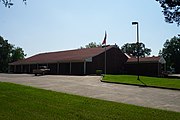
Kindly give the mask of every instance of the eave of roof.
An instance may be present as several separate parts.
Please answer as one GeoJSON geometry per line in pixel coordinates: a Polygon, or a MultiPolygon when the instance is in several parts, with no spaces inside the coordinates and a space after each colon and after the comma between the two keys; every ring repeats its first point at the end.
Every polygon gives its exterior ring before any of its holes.
{"type": "MultiPolygon", "coordinates": [[[[160,61],[161,57],[157,56],[158,57],[152,56],[154,57],[147,57],[139,58],[139,62],[142,63],[158,63],[160,61]]],[[[129,58],[127,61],[127,63],[136,63],[137,62],[137,58],[133,57],[134,58],[129,58]]]]}

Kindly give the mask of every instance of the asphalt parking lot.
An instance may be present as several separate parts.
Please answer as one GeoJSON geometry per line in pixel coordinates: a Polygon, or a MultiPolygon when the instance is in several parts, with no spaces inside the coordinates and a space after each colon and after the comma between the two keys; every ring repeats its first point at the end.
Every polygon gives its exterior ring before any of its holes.
{"type": "Polygon", "coordinates": [[[142,87],[126,85],[116,84],[106,83],[100,82],[101,77],[97,76],[66,76],[52,75],[38,76],[23,74],[0,74],[0,81],[4,82],[8,82],[25,85],[27,86],[31,86],[44,89],[73,94],[100,99],[124,103],[131,104],[148,107],[161,109],[180,112],[180,91],[174,90],[170,90],[154,88],[142,87]]]}

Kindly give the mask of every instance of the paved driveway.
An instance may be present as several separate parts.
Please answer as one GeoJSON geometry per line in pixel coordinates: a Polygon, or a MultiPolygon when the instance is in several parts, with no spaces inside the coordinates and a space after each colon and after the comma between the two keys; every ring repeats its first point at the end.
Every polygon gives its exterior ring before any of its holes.
{"type": "Polygon", "coordinates": [[[35,77],[34,75],[18,74],[0,74],[0,81],[6,82],[10,82],[24,85],[36,87],[55,91],[68,93],[85,96],[95,98],[124,103],[133,104],[135,105],[148,107],[162,109],[180,112],[180,91],[173,90],[169,90],[153,88],[146,88],[142,87],[125,85],[117,84],[104,83],[100,82],[100,77],[96,76],[57,76],[51,75],[41,76],[35,77]]]}

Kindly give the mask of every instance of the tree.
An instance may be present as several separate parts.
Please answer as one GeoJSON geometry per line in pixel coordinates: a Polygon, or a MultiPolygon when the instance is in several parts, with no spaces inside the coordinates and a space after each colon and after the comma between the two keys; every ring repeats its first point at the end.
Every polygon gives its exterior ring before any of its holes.
{"type": "Polygon", "coordinates": [[[24,59],[25,55],[23,49],[19,47],[13,47],[15,46],[9,43],[8,44],[8,40],[4,40],[4,38],[0,36],[0,72],[7,72],[8,70],[8,63],[23,59],[24,59]]]}
{"type": "Polygon", "coordinates": [[[11,50],[13,46],[12,45],[7,42],[9,41],[2,39],[4,38],[0,36],[0,72],[4,72],[8,70],[8,64],[10,60],[10,56],[11,50]]]}
{"type": "MultiPolygon", "coordinates": [[[[0,0],[0,2],[3,1],[2,2],[5,6],[6,7],[10,8],[10,7],[14,5],[12,1],[12,0],[0,0]]],[[[27,3],[27,0],[23,0],[23,2],[26,6],[27,3]]]]}
{"type": "MultiPolygon", "coordinates": [[[[103,45],[101,43],[97,44],[96,42],[92,42],[87,45],[86,46],[85,44],[85,48],[89,48],[101,47],[103,45]]],[[[84,47],[81,46],[80,48],[82,48],[80,49],[84,48],[84,47]]]]}
{"type": "Polygon", "coordinates": [[[11,55],[11,62],[15,62],[14,61],[25,59],[23,58],[27,55],[25,54],[24,53],[24,52],[22,48],[18,47],[14,47],[12,50],[11,55]]]}
{"type": "Polygon", "coordinates": [[[161,6],[163,9],[163,11],[162,11],[165,17],[165,21],[169,23],[171,23],[176,22],[179,27],[180,23],[180,0],[155,0],[158,1],[161,5],[161,6]]]}
{"type": "Polygon", "coordinates": [[[164,48],[162,49],[162,53],[161,53],[162,55],[165,59],[167,63],[167,67],[168,69],[173,68],[175,68],[176,73],[180,73],[180,36],[179,38],[175,36],[169,40],[166,40],[165,44],[164,42],[164,48]]]}
{"type": "MultiPolygon", "coordinates": [[[[121,48],[121,49],[123,52],[128,54],[129,55],[133,56],[137,56],[137,43],[128,43],[124,44],[121,48]]],[[[149,56],[151,52],[151,49],[145,47],[145,44],[141,43],[139,43],[139,56],[142,57],[149,56]]]]}

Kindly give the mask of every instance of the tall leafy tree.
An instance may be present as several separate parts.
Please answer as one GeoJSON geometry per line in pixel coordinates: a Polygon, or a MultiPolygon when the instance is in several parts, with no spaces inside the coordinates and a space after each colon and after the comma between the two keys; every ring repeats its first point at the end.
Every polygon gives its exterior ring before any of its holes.
{"type": "MultiPolygon", "coordinates": [[[[137,43],[128,43],[124,44],[121,48],[121,49],[123,52],[129,54],[127,55],[136,56],[138,55],[137,52],[137,43]]],[[[151,49],[147,48],[146,48],[144,43],[139,43],[139,56],[142,57],[149,56],[151,52],[151,49]]]]}
{"type": "Polygon", "coordinates": [[[18,47],[14,47],[12,50],[11,55],[11,61],[9,62],[14,62],[15,61],[25,59],[23,58],[27,55],[25,54],[24,53],[24,52],[22,48],[18,47]]]}
{"type": "Polygon", "coordinates": [[[180,24],[180,0],[155,0],[158,1],[163,9],[163,11],[162,11],[164,15],[165,19],[165,21],[169,23],[173,23],[173,22],[177,23],[178,27],[180,24]]]}
{"type": "Polygon", "coordinates": [[[85,46],[87,48],[91,48],[103,46],[100,44],[95,43],[97,42],[92,42],[85,46]]]}
{"type": "MultiPolygon", "coordinates": [[[[103,45],[101,43],[97,44],[96,42],[92,42],[86,45],[85,46],[85,48],[89,48],[101,47],[103,45]]],[[[80,49],[84,48],[84,47],[81,46],[80,48],[82,48],[80,49]]]]}
{"type": "Polygon", "coordinates": [[[9,43],[8,44],[8,40],[4,40],[4,38],[0,36],[0,72],[7,72],[8,70],[8,63],[23,59],[24,59],[25,55],[23,49],[19,47],[13,47],[15,46],[9,43]]]}
{"type": "Polygon", "coordinates": [[[173,68],[175,68],[175,72],[178,73],[180,73],[180,37],[177,37],[175,36],[169,40],[166,40],[165,44],[164,42],[164,46],[161,52],[162,55],[165,59],[166,60],[168,69],[173,68]]]}
{"type": "Polygon", "coordinates": [[[9,41],[2,39],[4,38],[0,36],[0,72],[4,72],[8,70],[8,62],[10,61],[10,57],[11,53],[10,55],[13,46],[12,45],[7,42],[9,41]]]}

